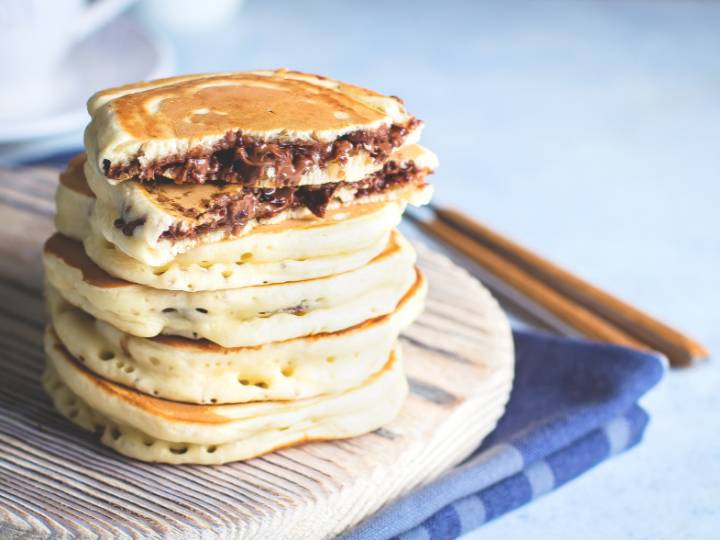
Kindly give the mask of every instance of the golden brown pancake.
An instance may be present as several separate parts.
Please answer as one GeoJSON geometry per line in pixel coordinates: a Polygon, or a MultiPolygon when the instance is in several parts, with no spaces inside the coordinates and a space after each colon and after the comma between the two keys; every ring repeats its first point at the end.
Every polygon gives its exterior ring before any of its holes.
{"type": "Polygon", "coordinates": [[[276,187],[304,183],[322,183],[322,178],[307,182],[306,174],[318,176],[318,170],[333,169],[336,179],[353,181],[358,178],[346,178],[344,173],[350,159],[361,156],[365,174],[371,172],[370,162],[376,162],[378,169],[394,149],[418,137],[420,123],[407,113],[399,99],[323,77],[285,70],[195,75],[166,79],[105,90],[95,95],[87,102],[92,121],[86,133],[86,145],[95,167],[114,182],[130,179],[155,180],[161,177],[171,178],[180,183],[199,183],[218,179],[246,184],[271,181],[276,187]]]}
{"type": "Polygon", "coordinates": [[[83,169],[87,158],[86,153],[81,153],[71,158],[66,169],[59,175],[59,181],[62,186],[72,191],[90,198],[95,198],[95,195],[88,185],[83,169]]]}
{"type": "Polygon", "coordinates": [[[201,75],[196,78],[185,77],[160,80],[155,88],[148,83],[126,86],[122,90],[133,91],[116,97],[121,92],[111,89],[100,92],[91,99],[97,102],[110,99],[119,123],[128,135],[136,139],[164,139],[178,137],[201,137],[210,133],[223,134],[231,130],[242,129],[249,132],[272,132],[276,131],[321,132],[328,130],[341,131],[349,126],[371,126],[386,119],[387,115],[379,108],[371,106],[362,98],[383,96],[374,92],[341,83],[330,86],[318,85],[323,79],[295,72],[279,71],[272,73],[239,73],[215,75],[201,75]]]}
{"type": "Polygon", "coordinates": [[[82,243],[65,236],[59,233],[54,233],[46,242],[44,246],[44,253],[59,258],[67,265],[80,271],[83,279],[86,283],[94,287],[109,289],[121,287],[130,287],[134,285],[127,281],[113,277],[93,262],[85,253],[82,243]]]}

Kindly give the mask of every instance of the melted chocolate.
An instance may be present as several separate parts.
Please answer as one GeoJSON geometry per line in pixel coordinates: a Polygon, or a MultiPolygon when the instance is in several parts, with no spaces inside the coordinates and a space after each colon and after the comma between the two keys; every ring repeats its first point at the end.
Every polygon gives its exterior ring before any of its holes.
{"type": "Polygon", "coordinates": [[[146,222],[146,218],[144,216],[126,223],[123,219],[116,219],[113,224],[116,228],[121,229],[123,233],[127,236],[132,236],[135,230],[138,226],[142,226],[146,222]]]}
{"type": "Polygon", "coordinates": [[[362,130],[346,134],[330,143],[298,141],[270,142],[245,135],[240,131],[228,132],[223,139],[211,147],[193,149],[186,153],[163,157],[143,166],[137,158],[124,165],[112,165],[108,159],[103,161],[104,174],[110,178],[121,180],[133,178],[148,182],[170,177],[175,183],[204,183],[208,181],[220,181],[255,186],[259,179],[265,178],[268,169],[273,168],[277,188],[297,185],[305,172],[316,165],[323,169],[330,161],[336,160],[343,163],[362,149],[368,152],[377,161],[386,161],[394,149],[402,145],[408,134],[421,123],[412,117],[406,125],[383,126],[375,130],[362,130]]]}
{"type": "MultiPolygon", "coordinates": [[[[419,169],[411,162],[401,164],[391,160],[383,169],[358,182],[343,182],[331,183],[314,186],[288,187],[275,189],[267,188],[245,188],[229,193],[219,193],[210,198],[202,200],[199,208],[182,208],[182,212],[186,217],[201,222],[193,226],[183,221],[178,222],[162,233],[161,238],[172,241],[190,238],[215,230],[224,230],[234,234],[239,234],[248,222],[255,219],[269,219],[285,210],[306,208],[319,217],[324,216],[330,203],[339,189],[348,188],[355,190],[354,198],[359,198],[405,186],[412,185],[423,186],[429,170],[419,169]]],[[[114,225],[128,235],[132,235],[135,228],[144,222],[144,217],[128,223],[119,218],[114,225]]]]}

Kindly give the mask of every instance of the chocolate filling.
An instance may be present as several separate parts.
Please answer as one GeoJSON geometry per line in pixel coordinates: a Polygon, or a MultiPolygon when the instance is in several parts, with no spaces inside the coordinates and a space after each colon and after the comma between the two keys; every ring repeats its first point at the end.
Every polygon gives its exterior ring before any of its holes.
{"type": "MultiPolygon", "coordinates": [[[[219,193],[208,199],[203,199],[199,208],[185,208],[177,204],[175,209],[191,219],[202,222],[193,226],[184,221],[177,222],[161,234],[160,238],[172,241],[184,239],[191,239],[208,232],[218,230],[224,230],[234,234],[239,234],[248,222],[255,219],[268,219],[286,210],[306,208],[319,217],[324,216],[330,203],[338,191],[344,188],[353,188],[355,199],[411,185],[422,187],[425,183],[425,177],[429,171],[417,168],[413,162],[399,163],[391,160],[381,170],[358,182],[341,182],[310,186],[275,188],[243,188],[227,193],[219,193]]],[[[140,218],[127,223],[120,219],[116,220],[115,226],[129,236],[133,234],[135,227],[142,224],[145,218],[140,218]]],[[[154,185],[148,185],[149,192],[154,189],[154,185]]]]}
{"type": "Polygon", "coordinates": [[[336,160],[342,163],[363,149],[378,161],[386,161],[394,149],[402,145],[409,132],[421,125],[419,120],[412,118],[404,125],[383,126],[375,130],[359,130],[342,136],[330,143],[298,141],[271,142],[245,135],[240,131],[228,132],[224,138],[209,148],[197,148],[185,153],[160,158],[146,165],[141,165],[139,159],[135,158],[127,164],[112,165],[108,159],[103,162],[104,173],[107,177],[120,180],[134,178],[144,181],[153,181],[169,177],[176,183],[203,183],[214,180],[252,186],[267,176],[269,167],[274,169],[274,179],[278,187],[286,187],[298,184],[303,174],[316,165],[323,169],[330,161],[336,160]]]}
{"type": "Polygon", "coordinates": [[[146,217],[141,217],[128,222],[126,222],[121,218],[114,220],[114,226],[119,229],[127,236],[132,236],[136,227],[144,225],[146,221],[146,217]]]}

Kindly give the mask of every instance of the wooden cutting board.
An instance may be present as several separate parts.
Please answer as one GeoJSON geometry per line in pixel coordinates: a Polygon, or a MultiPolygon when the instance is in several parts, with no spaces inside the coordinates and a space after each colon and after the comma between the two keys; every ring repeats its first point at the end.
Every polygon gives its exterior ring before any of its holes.
{"type": "Polygon", "coordinates": [[[407,491],[434,478],[467,456],[494,426],[502,413],[511,389],[514,363],[510,328],[498,304],[475,279],[443,257],[421,248],[419,263],[429,279],[430,291],[425,313],[401,339],[411,390],[410,397],[397,420],[373,433],[350,440],[314,443],[281,451],[245,462],[221,466],[174,466],[147,464],[127,459],[99,445],[94,436],[75,427],[55,413],[39,382],[44,361],[41,343],[45,317],[41,293],[42,273],[39,253],[44,239],[51,234],[57,170],[29,169],[18,171],[0,171],[0,380],[0,537],[181,537],[297,539],[333,537],[407,491]]]}

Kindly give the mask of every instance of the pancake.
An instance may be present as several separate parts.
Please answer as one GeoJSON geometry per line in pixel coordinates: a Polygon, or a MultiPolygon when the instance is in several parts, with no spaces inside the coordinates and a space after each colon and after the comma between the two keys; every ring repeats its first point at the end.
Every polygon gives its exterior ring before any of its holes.
{"type": "Polygon", "coordinates": [[[63,174],[56,193],[57,207],[56,225],[60,233],[76,240],[84,240],[85,251],[92,261],[114,277],[157,288],[188,291],[243,287],[262,284],[310,279],[347,271],[362,266],[382,251],[387,243],[390,232],[400,221],[404,204],[399,202],[365,204],[350,211],[333,211],[324,219],[313,218],[290,220],[277,224],[265,224],[257,227],[249,234],[236,239],[199,245],[161,264],[153,265],[144,264],[137,259],[163,260],[169,255],[137,243],[133,247],[142,250],[134,258],[119,249],[95,230],[94,221],[86,218],[94,202],[94,196],[87,186],[82,175],[63,174]],[[83,181],[70,183],[69,178],[83,181]],[[347,238],[353,238],[349,246],[347,238]]]}
{"type": "Polygon", "coordinates": [[[415,281],[415,251],[399,234],[392,237],[385,250],[366,265],[354,270],[331,276],[302,281],[214,291],[185,292],[156,289],[114,278],[96,265],[85,255],[82,244],[56,233],[45,244],[43,255],[46,279],[70,303],[130,334],[142,337],[152,337],[162,333],[198,339],[204,338],[226,347],[251,346],[319,333],[337,331],[360,323],[368,319],[391,312],[415,281]]]}
{"type": "MultiPolygon", "coordinates": [[[[256,262],[243,250],[236,262],[215,262],[212,258],[198,262],[184,263],[175,261],[163,266],[148,266],[127,255],[98,235],[92,235],[86,238],[84,244],[86,252],[91,259],[113,276],[150,287],[171,290],[198,291],[239,288],[258,285],[306,280],[345,272],[361,267],[380,254],[386,247],[393,233],[383,233],[369,245],[347,246],[351,251],[316,257],[303,256],[276,261],[256,262]]],[[[298,237],[298,230],[288,231],[287,237],[298,237]]]]}
{"type": "Polygon", "coordinates": [[[216,179],[261,187],[316,184],[340,180],[356,181],[379,169],[393,149],[418,139],[421,123],[407,113],[400,99],[323,77],[281,69],[277,70],[193,75],[132,84],[99,92],[90,98],[87,106],[92,120],[86,132],[85,143],[93,167],[114,183],[131,179],[152,180],[171,178],[178,183],[200,183],[216,179]]]}
{"type": "MultiPolygon", "coordinates": [[[[174,184],[170,181],[146,183],[136,181],[124,182],[117,186],[110,185],[105,178],[94,172],[89,162],[84,165],[87,182],[98,198],[96,210],[99,229],[105,238],[133,256],[138,252],[137,243],[161,251],[182,252],[200,243],[214,242],[247,234],[261,223],[279,223],[292,219],[324,218],[329,211],[365,204],[390,201],[401,201],[419,206],[428,202],[433,190],[425,181],[425,177],[437,166],[437,159],[431,152],[417,145],[410,145],[395,152],[390,160],[381,171],[359,182],[336,182],[317,188],[308,186],[279,189],[251,189],[239,184],[217,183],[190,186],[174,184]]],[[[149,264],[153,261],[142,260],[149,264]]]]}
{"type": "Polygon", "coordinates": [[[260,225],[295,220],[331,219],[338,211],[349,211],[361,205],[393,201],[422,205],[430,200],[432,189],[425,181],[425,177],[435,169],[437,160],[433,153],[417,145],[409,145],[397,151],[381,171],[359,182],[336,182],[317,188],[304,186],[280,189],[251,189],[239,184],[217,183],[190,186],[174,184],[170,181],[147,183],[131,181],[113,187],[86,162],[84,171],[88,184],[97,197],[94,219],[98,232],[129,255],[149,265],[163,264],[174,255],[188,250],[199,244],[216,242],[248,234],[260,225]]]}
{"type": "Polygon", "coordinates": [[[83,167],[86,161],[86,154],[79,154],[71,159],[65,171],[60,174],[59,181],[55,196],[56,209],[55,224],[56,228],[68,237],[79,240],[85,237],[89,232],[89,219],[95,200],[94,194],[87,184],[83,171],[83,167]]]}
{"type": "Polygon", "coordinates": [[[407,386],[398,351],[392,352],[383,368],[359,385],[343,392],[303,400],[262,402],[230,405],[190,405],[154,398],[97,377],[86,369],[69,354],[49,327],[45,337],[45,349],[48,356],[48,364],[43,379],[43,385],[61,414],[83,428],[100,432],[102,443],[127,456],[146,461],[170,463],[218,464],[251,458],[281,448],[309,441],[353,437],[376,429],[389,422],[398,414],[407,394],[407,386]]]}
{"type": "Polygon", "coordinates": [[[419,272],[417,280],[392,313],[374,318],[342,331],[299,338],[260,346],[227,349],[206,341],[197,341],[174,337],[138,338],[122,332],[102,321],[97,320],[66,302],[52,289],[47,291],[52,323],[57,336],[72,356],[80,360],[87,369],[104,378],[156,397],[184,402],[205,404],[238,403],[253,401],[302,399],[329,393],[337,393],[357,385],[382,368],[395,344],[399,332],[411,324],[422,309],[427,286],[419,272]]]}

